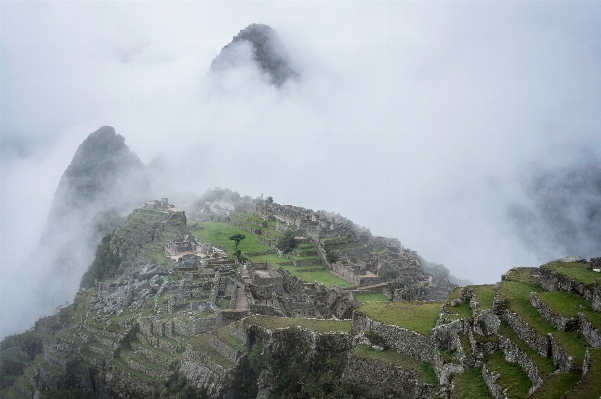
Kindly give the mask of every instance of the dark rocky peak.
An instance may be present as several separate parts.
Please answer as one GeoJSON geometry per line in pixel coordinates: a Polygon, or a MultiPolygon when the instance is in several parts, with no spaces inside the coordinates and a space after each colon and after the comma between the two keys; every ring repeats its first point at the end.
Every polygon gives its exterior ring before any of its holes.
{"type": "Polygon", "coordinates": [[[70,164],[62,176],[57,193],[63,196],[64,205],[78,207],[87,203],[102,200],[115,190],[121,181],[133,172],[139,172],[143,171],[143,165],[139,159],[125,144],[125,139],[109,126],[103,126],[86,138],[78,148],[70,164]]]}
{"type": "Polygon", "coordinates": [[[252,56],[258,67],[270,76],[271,82],[278,87],[288,79],[297,77],[299,75],[291,68],[288,54],[276,31],[267,25],[261,24],[253,24],[240,31],[238,35],[233,38],[232,42],[224,47],[216,58],[212,61],[211,70],[219,72],[241,64],[240,55],[237,51],[237,46],[244,41],[250,43],[253,52],[252,56]]]}

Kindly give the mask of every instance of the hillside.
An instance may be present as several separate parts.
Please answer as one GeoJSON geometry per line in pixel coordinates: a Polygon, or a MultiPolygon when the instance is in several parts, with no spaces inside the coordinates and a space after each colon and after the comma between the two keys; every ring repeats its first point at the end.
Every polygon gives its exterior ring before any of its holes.
{"type": "Polygon", "coordinates": [[[600,257],[587,262],[575,256],[536,267],[520,267],[509,270],[498,284],[458,287],[425,271],[436,269],[396,239],[376,236],[337,214],[236,196],[207,199],[190,210],[195,220],[165,200],[145,202],[104,238],[72,304],[38,321],[29,332],[5,338],[0,347],[0,398],[346,398],[598,398],[601,394],[601,320],[600,257]],[[285,237],[293,237],[294,245],[282,251],[285,237]],[[240,234],[245,235],[238,245],[230,238],[240,234]]]}

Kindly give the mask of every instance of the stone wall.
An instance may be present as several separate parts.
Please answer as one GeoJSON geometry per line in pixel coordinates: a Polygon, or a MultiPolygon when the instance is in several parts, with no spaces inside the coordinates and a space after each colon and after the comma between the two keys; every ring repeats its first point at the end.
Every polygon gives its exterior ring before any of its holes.
{"type": "Polygon", "coordinates": [[[228,345],[222,341],[212,333],[209,333],[209,345],[224,357],[234,363],[237,363],[238,359],[242,356],[242,352],[228,345]]]}
{"type": "Polygon", "coordinates": [[[542,267],[539,270],[539,283],[546,291],[564,291],[577,294],[587,300],[591,301],[593,297],[594,285],[587,285],[575,281],[566,276],[542,267]]]}
{"type": "Polygon", "coordinates": [[[528,376],[532,383],[532,386],[529,392],[531,394],[542,385],[543,381],[537,366],[535,362],[511,340],[499,334],[499,346],[505,355],[507,361],[511,362],[518,363],[528,376]]]}
{"type": "Polygon", "coordinates": [[[582,368],[582,366],[574,363],[573,359],[559,344],[555,339],[552,334],[549,334],[549,340],[551,348],[551,356],[554,364],[563,372],[568,372],[572,370],[577,370],[582,368]]]}
{"type": "Polygon", "coordinates": [[[370,359],[359,358],[351,355],[348,360],[348,365],[342,379],[345,382],[358,385],[368,390],[367,397],[390,397],[392,396],[402,398],[429,398],[434,390],[434,386],[423,382],[420,374],[412,370],[406,370],[401,367],[386,363],[370,359]]]}
{"type": "Polygon", "coordinates": [[[485,382],[493,398],[498,399],[508,399],[508,397],[503,391],[503,389],[497,382],[501,375],[492,373],[487,370],[486,365],[482,365],[482,375],[485,382]]]}
{"type": "Polygon", "coordinates": [[[540,335],[533,329],[518,315],[510,310],[506,310],[503,318],[506,320],[509,325],[516,333],[520,339],[521,339],[536,352],[545,357],[550,357],[551,350],[548,337],[540,335]]]}
{"type": "Polygon", "coordinates": [[[551,310],[546,303],[545,303],[537,297],[536,293],[532,292],[530,295],[530,302],[533,307],[540,313],[542,317],[550,323],[556,329],[561,331],[565,331],[574,330],[578,328],[578,317],[563,317],[558,315],[551,310]]]}
{"type": "Polygon", "coordinates": [[[359,311],[355,311],[353,315],[352,324],[352,334],[357,335],[366,331],[370,330],[376,333],[382,337],[388,347],[408,357],[433,364],[435,370],[439,378],[444,362],[438,350],[438,346],[437,342],[434,338],[425,336],[416,332],[394,325],[382,323],[371,319],[359,311]]]}
{"type": "Polygon", "coordinates": [[[601,333],[596,329],[594,327],[586,317],[583,313],[579,313],[579,323],[581,332],[584,337],[588,343],[591,347],[596,348],[601,348],[601,333]]]}

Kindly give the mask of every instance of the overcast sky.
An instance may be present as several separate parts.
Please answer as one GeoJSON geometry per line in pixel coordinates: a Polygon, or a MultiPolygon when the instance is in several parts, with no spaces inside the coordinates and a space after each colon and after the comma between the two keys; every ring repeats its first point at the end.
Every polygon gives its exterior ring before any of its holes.
{"type": "Polygon", "coordinates": [[[444,264],[457,276],[477,283],[496,282],[509,267],[538,264],[551,252],[531,251],[521,245],[506,217],[508,203],[528,203],[527,179],[534,171],[577,166],[584,157],[596,163],[601,157],[601,2],[446,1],[442,2],[252,2],[1,2],[1,9],[1,148],[1,290],[24,283],[19,274],[35,279],[41,265],[22,265],[22,260],[36,245],[60,177],[81,141],[102,125],[112,125],[144,163],[160,172],[160,195],[178,199],[216,186],[229,188],[248,196],[271,195],[276,202],[337,212],[370,229],[373,234],[395,237],[430,261],[444,264]],[[207,73],[212,59],[242,29],[252,23],[266,23],[278,32],[301,78],[278,89],[266,83],[256,69],[241,67],[218,80],[207,73]]]}

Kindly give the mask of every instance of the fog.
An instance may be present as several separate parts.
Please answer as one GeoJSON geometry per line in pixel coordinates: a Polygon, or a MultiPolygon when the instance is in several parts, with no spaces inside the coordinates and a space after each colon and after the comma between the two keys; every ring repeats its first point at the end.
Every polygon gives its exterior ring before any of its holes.
{"type": "MultiPolygon", "coordinates": [[[[276,202],[337,212],[376,234],[396,238],[429,261],[444,264],[454,275],[479,283],[493,283],[510,267],[540,264],[564,255],[601,256],[599,234],[601,155],[601,4],[593,2],[85,2],[55,2],[1,2],[0,130],[1,201],[0,238],[0,336],[29,328],[42,311],[33,302],[55,307],[69,297],[44,297],[38,289],[49,267],[47,260],[26,261],[38,244],[58,183],[81,141],[101,126],[110,124],[151,171],[152,194],[180,205],[216,185],[250,196],[271,195],[276,202]],[[239,31],[252,23],[265,23],[277,31],[299,77],[277,87],[270,83],[251,60],[249,47],[238,46],[235,66],[222,73],[209,72],[211,62],[239,31]]],[[[78,275],[70,275],[62,289],[70,295],[77,290],[78,275]]]]}

